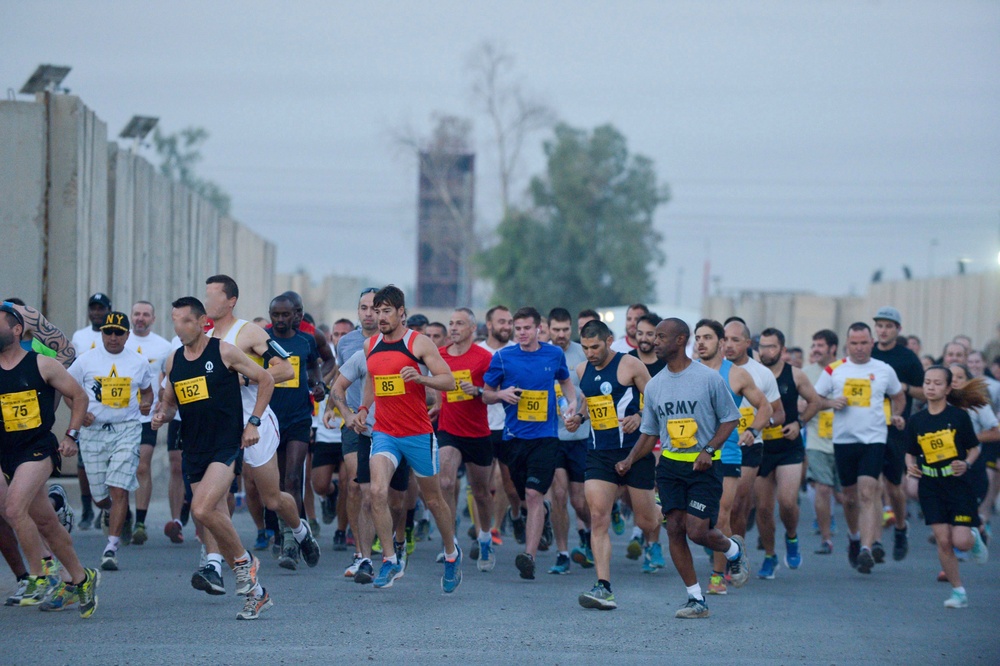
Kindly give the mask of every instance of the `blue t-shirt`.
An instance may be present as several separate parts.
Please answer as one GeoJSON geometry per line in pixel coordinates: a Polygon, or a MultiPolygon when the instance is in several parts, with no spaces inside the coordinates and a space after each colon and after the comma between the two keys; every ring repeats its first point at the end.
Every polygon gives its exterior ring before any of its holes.
{"type": "Polygon", "coordinates": [[[269,335],[290,355],[289,362],[298,370],[292,379],[276,385],[269,404],[277,417],[280,429],[305,421],[312,421],[312,404],[310,398],[308,367],[318,359],[318,350],[313,336],[297,330],[291,338],[283,338],[275,335],[273,329],[268,329],[269,335]]]}
{"type": "Polygon", "coordinates": [[[498,389],[517,387],[524,391],[518,404],[501,403],[505,410],[504,439],[536,439],[558,436],[558,421],[561,417],[558,412],[554,387],[555,382],[569,379],[569,373],[564,352],[557,345],[541,344],[538,350],[526,353],[519,345],[502,348],[494,354],[489,368],[484,377],[485,384],[498,389]]]}

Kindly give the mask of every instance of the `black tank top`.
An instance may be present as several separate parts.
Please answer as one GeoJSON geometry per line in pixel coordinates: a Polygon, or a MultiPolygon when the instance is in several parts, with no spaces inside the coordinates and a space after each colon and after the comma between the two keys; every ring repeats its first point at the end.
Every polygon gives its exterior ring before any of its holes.
{"type": "Polygon", "coordinates": [[[0,369],[0,406],[2,410],[3,429],[0,433],[0,451],[7,453],[31,447],[47,437],[58,443],[51,431],[55,421],[55,389],[47,384],[38,370],[38,353],[29,350],[19,364],[10,370],[0,369]]]}
{"type": "MultiPolygon", "coordinates": [[[[791,364],[785,363],[783,370],[776,379],[780,395],[781,402],[785,413],[785,418],[784,423],[789,424],[797,421],[799,417],[798,404],[799,395],[794,380],[792,368],[791,364]]],[[[798,442],[801,438],[801,436],[795,440],[784,440],[798,442]]]]}
{"type": "Polygon", "coordinates": [[[208,338],[208,344],[199,357],[192,361],[185,359],[183,346],[175,351],[170,377],[178,403],[181,420],[181,435],[184,451],[195,453],[240,447],[244,428],[240,378],[239,374],[228,369],[221,358],[219,338],[208,338]]]}

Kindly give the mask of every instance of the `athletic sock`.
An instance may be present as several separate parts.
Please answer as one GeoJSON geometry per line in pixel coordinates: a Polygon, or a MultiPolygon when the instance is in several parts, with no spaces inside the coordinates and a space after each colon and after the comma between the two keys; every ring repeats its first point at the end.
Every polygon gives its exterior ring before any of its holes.
{"type": "Polygon", "coordinates": [[[491,541],[491,533],[488,531],[479,531],[478,540],[481,542],[491,541]]]}
{"type": "Polygon", "coordinates": [[[857,533],[853,533],[849,534],[849,540],[852,541],[860,541],[861,537],[860,532],[855,532],[857,533]]]}
{"type": "Polygon", "coordinates": [[[214,569],[221,577],[222,573],[222,563],[223,559],[221,554],[215,553],[209,553],[206,557],[206,564],[214,569]]]}
{"type": "Polygon", "coordinates": [[[704,599],[701,588],[700,583],[695,583],[695,584],[686,588],[689,597],[701,601],[704,599]]]}
{"type": "Polygon", "coordinates": [[[564,556],[568,558],[569,556],[569,552],[567,551],[559,551],[558,555],[564,556]]]}
{"type": "Polygon", "coordinates": [[[953,587],[953,592],[964,595],[966,594],[966,591],[963,585],[958,587],[953,587]]]}
{"type": "Polygon", "coordinates": [[[633,526],[632,540],[637,538],[641,540],[643,539],[643,532],[641,528],[637,526],[633,526]]]}
{"type": "Polygon", "coordinates": [[[120,542],[120,537],[114,536],[108,536],[108,549],[112,550],[116,552],[119,546],[120,542]]]}
{"type": "Polygon", "coordinates": [[[729,549],[725,552],[726,559],[732,561],[738,559],[740,555],[740,549],[738,543],[734,539],[730,539],[730,545],[729,549]]]}
{"type": "Polygon", "coordinates": [[[445,552],[445,560],[448,562],[455,562],[458,556],[458,549],[456,548],[450,553],[445,552]]]}
{"type": "Polygon", "coordinates": [[[382,558],[384,559],[384,560],[389,562],[392,564],[398,564],[398,561],[394,551],[390,556],[382,558]]]}
{"type": "Polygon", "coordinates": [[[147,515],[148,510],[138,509],[137,507],[135,514],[135,519],[137,523],[144,523],[147,515]]]}
{"type": "Polygon", "coordinates": [[[300,522],[299,527],[292,530],[293,535],[297,543],[302,543],[308,535],[309,531],[307,522],[301,519],[300,522]]]}
{"type": "Polygon", "coordinates": [[[259,582],[252,588],[251,593],[255,599],[260,599],[263,595],[263,589],[259,582]]]}

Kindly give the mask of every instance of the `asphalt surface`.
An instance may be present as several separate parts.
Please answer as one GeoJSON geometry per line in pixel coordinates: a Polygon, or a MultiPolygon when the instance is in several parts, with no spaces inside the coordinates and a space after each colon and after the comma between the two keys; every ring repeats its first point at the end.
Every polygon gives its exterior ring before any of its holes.
{"type": "MultiPolygon", "coordinates": [[[[119,556],[121,571],[103,573],[98,609],[92,618],[82,621],[75,610],[46,614],[31,608],[0,608],[0,664],[99,664],[358,663],[489,663],[506,662],[560,664],[601,663],[817,663],[1000,664],[1000,557],[984,565],[961,565],[970,606],[952,611],[942,606],[951,589],[935,580],[939,568],[935,548],[927,542],[928,528],[912,520],[910,555],[903,562],[888,561],[866,577],[848,568],[843,531],[837,536],[834,556],[812,555],[820,539],[811,533],[812,509],[803,501],[801,539],[805,563],[795,572],[781,566],[774,581],[756,579],[763,552],[751,552],[752,578],[745,588],[709,598],[710,619],[676,620],[673,613],[686,599],[685,590],[672,565],[654,575],[640,573],[640,563],[624,558],[627,534],[613,537],[612,581],[619,608],[608,612],[581,609],[576,598],[596,582],[593,572],[574,566],[569,576],[547,575],[556,552],[540,553],[536,581],[520,580],[513,562],[519,550],[511,536],[499,550],[496,570],[480,573],[472,561],[465,561],[463,583],[453,595],[441,593],[442,566],[434,563],[440,541],[420,542],[405,574],[391,589],[377,590],[341,577],[351,553],[332,551],[333,525],[323,525],[320,540],[324,552],[318,567],[290,572],[279,568],[269,553],[262,555],[261,582],[268,588],[276,605],[254,623],[235,620],[243,600],[233,595],[234,574],[225,572],[226,596],[209,596],[189,586],[200,553],[191,525],[185,529],[186,543],[173,546],[161,532],[168,517],[165,502],[154,503],[147,521],[152,537],[145,545],[123,547],[119,556]]],[[[73,538],[85,564],[96,567],[106,540],[99,531],[73,531],[73,538]]],[[[256,534],[248,515],[237,513],[234,520],[247,545],[256,534]]],[[[711,567],[703,551],[693,551],[703,587],[711,567]]],[[[14,587],[9,571],[0,580],[4,598],[14,587]]],[[[66,485],[75,502],[76,488],[66,485]]]]}

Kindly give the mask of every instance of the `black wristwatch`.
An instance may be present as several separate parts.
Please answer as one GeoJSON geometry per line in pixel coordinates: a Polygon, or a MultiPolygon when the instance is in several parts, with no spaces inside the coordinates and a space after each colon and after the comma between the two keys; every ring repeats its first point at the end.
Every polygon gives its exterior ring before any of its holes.
{"type": "Polygon", "coordinates": [[[251,415],[247,422],[248,425],[252,425],[258,428],[261,424],[261,419],[255,415],[251,415]]]}
{"type": "Polygon", "coordinates": [[[707,446],[703,449],[703,452],[708,454],[712,457],[716,451],[715,447],[707,446]]]}
{"type": "Polygon", "coordinates": [[[754,437],[755,439],[760,436],[760,432],[751,427],[748,428],[748,429],[754,437]]]}

